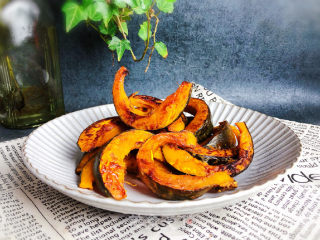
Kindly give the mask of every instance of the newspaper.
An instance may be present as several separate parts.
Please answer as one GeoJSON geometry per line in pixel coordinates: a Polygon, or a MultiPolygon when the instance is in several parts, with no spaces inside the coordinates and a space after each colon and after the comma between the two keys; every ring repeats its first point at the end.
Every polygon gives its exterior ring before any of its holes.
{"type": "MultiPolygon", "coordinates": [[[[106,211],[83,204],[62,194],[43,183],[31,174],[23,164],[22,153],[22,148],[25,138],[0,143],[0,239],[87,239],[124,240],[153,239],[160,240],[177,239],[181,240],[190,239],[249,239],[267,240],[272,239],[301,239],[320,240],[320,234],[320,126],[281,120],[297,134],[302,144],[302,153],[297,163],[278,183],[271,185],[262,192],[256,194],[244,200],[218,210],[208,211],[196,214],[165,217],[127,215],[106,211]]],[[[193,97],[201,98],[209,102],[227,102],[215,94],[199,85],[194,84],[193,97]]]]}

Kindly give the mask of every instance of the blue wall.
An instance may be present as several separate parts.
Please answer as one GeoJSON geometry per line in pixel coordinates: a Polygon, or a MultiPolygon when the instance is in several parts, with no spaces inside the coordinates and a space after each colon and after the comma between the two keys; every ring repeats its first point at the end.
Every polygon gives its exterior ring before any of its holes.
{"type": "MultiPolygon", "coordinates": [[[[58,16],[58,24],[61,71],[64,89],[65,103],[67,112],[112,102],[111,92],[114,75],[121,64],[131,70],[126,82],[126,90],[128,94],[137,91],[141,93],[163,98],[177,88],[178,84],[184,80],[197,82],[237,105],[253,109],[276,117],[305,122],[320,124],[320,1],[316,0],[309,1],[289,0],[275,1],[223,0],[219,1],[213,0],[194,1],[190,0],[178,0],[173,14],[161,14],[157,38],[168,45],[169,57],[165,60],[154,53],[149,70],[145,75],[144,70],[147,60],[135,64],[127,51],[121,63],[112,66],[112,55],[97,34],[83,25],[66,34],[64,30],[62,17],[58,16]]],[[[144,43],[137,38],[138,27],[144,20],[140,17],[134,17],[129,25],[129,38],[137,55],[143,51],[144,43]]]]}

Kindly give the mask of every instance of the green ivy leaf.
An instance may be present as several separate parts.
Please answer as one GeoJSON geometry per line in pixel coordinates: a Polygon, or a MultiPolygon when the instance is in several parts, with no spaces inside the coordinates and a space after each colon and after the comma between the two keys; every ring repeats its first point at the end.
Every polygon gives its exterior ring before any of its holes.
{"type": "Polygon", "coordinates": [[[156,0],[157,6],[159,10],[165,13],[172,13],[174,9],[174,2],[169,0],[156,0]]]}
{"type": "Polygon", "coordinates": [[[110,21],[108,24],[104,24],[104,22],[101,22],[100,26],[99,24],[99,29],[102,34],[106,35],[110,35],[112,37],[116,34],[117,30],[117,26],[115,22],[114,21],[110,21]]]}
{"type": "MultiPolygon", "coordinates": [[[[148,21],[143,22],[140,26],[140,28],[138,34],[138,35],[141,39],[145,41],[147,40],[148,28],[148,21]]],[[[151,27],[151,23],[150,25],[149,36],[153,35],[152,34],[151,27]]]]}
{"type": "Polygon", "coordinates": [[[127,36],[128,34],[128,30],[127,23],[125,22],[121,22],[121,27],[123,31],[127,36]]]}
{"type": "Polygon", "coordinates": [[[130,42],[129,41],[125,39],[121,40],[117,37],[115,36],[114,35],[108,45],[110,50],[115,51],[117,52],[118,60],[119,63],[121,59],[126,49],[127,50],[131,50],[130,42]]]}
{"type": "Polygon", "coordinates": [[[97,1],[97,0],[87,6],[86,10],[89,18],[90,19],[93,21],[99,21],[104,20],[105,23],[108,23],[112,17],[113,14],[112,9],[105,1],[101,0],[97,1]]]}
{"type": "Polygon", "coordinates": [[[82,0],[82,5],[85,9],[87,7],[95,1],[93,0],[82,0]]]}
{"type": "Polygon", "coordinates": [[[156,42],[155,44],[155,48],[158,53],[164,58],[167,58],[168,54],[167,48],[165,44],[162,42],[156,42]]]}
{"type": "Polygon", "coordinates": [[[119,16],[119,9],[116,5],[112,4],[110,5],[109,5],[111,9],[112,13],[112,15],[119,16]]]}
{"type": "Polygon", "coordinates": [[[81,21],[86,20],[87,16],[85,12],[84,12],[82,8],[77,2],[73,1],[68,1],[62,6],[62,10],[65,14],[66,22],[66,31],[68,32],[81,22],[81,21]]]}
{"type": "Polygon", "coordinates": [[[132,4],[131,6],[135,13],[136,12],[138,14],[143,14],[147,12],[151,6],[152,4],[152,0],[132,0],[132,4]]]}

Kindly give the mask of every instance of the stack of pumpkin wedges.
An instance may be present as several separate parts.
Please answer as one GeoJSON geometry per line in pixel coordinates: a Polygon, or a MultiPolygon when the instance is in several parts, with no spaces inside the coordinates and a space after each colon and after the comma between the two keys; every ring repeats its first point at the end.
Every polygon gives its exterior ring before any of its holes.
{"type": "Polygon", "coordinates": [[[113,97],[115,108],[119,116],[103,119],[93,123],[82,132],[78,140],[78,145],[84,153],[76,168],[76,173],[81,175],[79,187],[96,190],[103,195],[119,200],[126,198],[126,191],[124,187],[126,173],[134,173],[154,193],[161,198],[172,200],[194,199],[208,192],[219,192],[236,188],[238,184],[232,177],[245,170],[252,161],[254,151],[252,139],[245,122],[236,123],[236,127],[230,125],[226,120],[216,127],[212,126],[210,109],[203,100],[191,98],[192,83],[183,82],[174,93],[170,95],[163,101],[154,97],[134,94],[128,97],[124,89],[124,80],[129,71],[125,67],[121,67],[115,76],[113,87],[113,97]],[[194,116],[186,117],[185,113],[194,116]]]}

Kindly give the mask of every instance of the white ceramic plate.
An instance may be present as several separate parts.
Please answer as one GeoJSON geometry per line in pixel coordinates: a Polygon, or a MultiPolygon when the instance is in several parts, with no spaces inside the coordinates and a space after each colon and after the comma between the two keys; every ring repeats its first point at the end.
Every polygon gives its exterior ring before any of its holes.
{"type": "Polygon", "coordinates": [[[273,182],[296,162],[301,150],[301,145],[298,138],[293,131],[276,119],[251,110],[231,105],[213,103],[209,105],[212,115],[212,120],[214,125],[221,121],[226,120],[233,124],[240,121],[245,121],[253,137],[255,154],[252,162],[248,169],[236,177],[238,189],[217,194],[213,193],[207,193],[196,200],[180,201],[169,201],[158,198],[145,187],[143,183],[132,179],[138,186],[134,187],[126,184],[127,199],[119,201],[101,196],[93,191],[78,188],[79,177],[75,173],[76,162],[82,155],[76,143],[79,135],[90,124],[100,119],[117,115],[113,105],[104,105],[74,112],[55,119],[43,125],[31,133],[26,141],[23,149],[24,155],[24,161],[26,165],[34,175],[47,184],[61,192],[83,203],[107,210],[129,214],[154,215],[171,215],[195,213],[222,207],[244,198],[264,188],[267,183],[273,182]]]}

